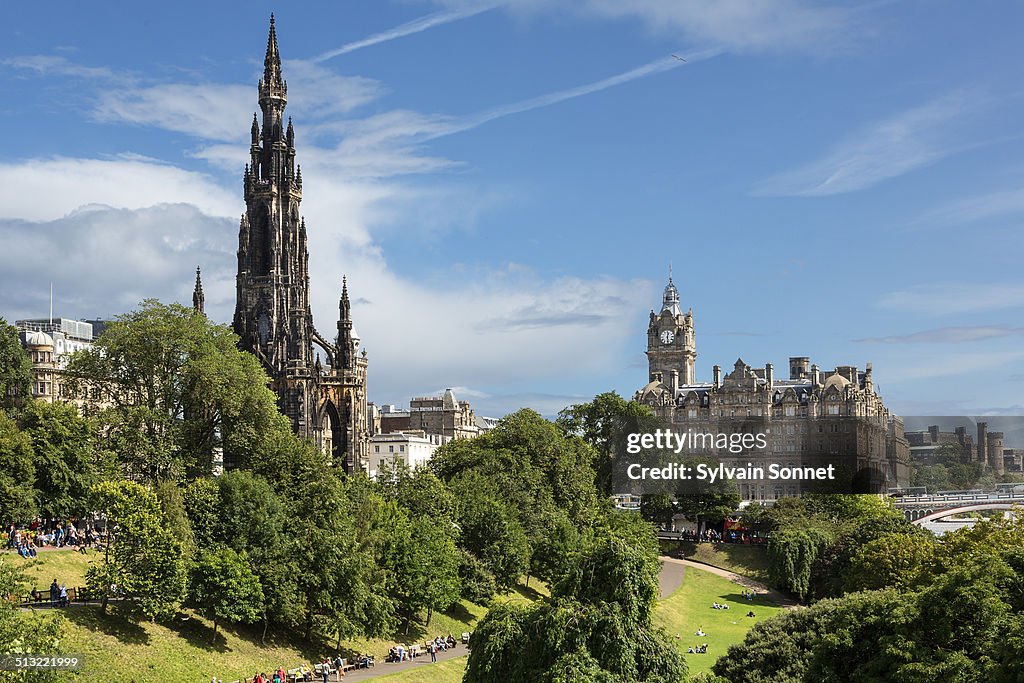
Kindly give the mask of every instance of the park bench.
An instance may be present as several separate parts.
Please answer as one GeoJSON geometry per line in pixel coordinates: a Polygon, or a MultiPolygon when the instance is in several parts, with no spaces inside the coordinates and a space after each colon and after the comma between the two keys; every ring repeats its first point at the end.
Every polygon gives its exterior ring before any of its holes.
{"type": "Polygon", "coordinates": [[[313,666],[314,681],[323,681],[323,671],[325,667],[329,676],[333,674],[336,681],[340,681],[340,675],[337,669],[332,665],[322,663],[318,663],[313,666]]]}

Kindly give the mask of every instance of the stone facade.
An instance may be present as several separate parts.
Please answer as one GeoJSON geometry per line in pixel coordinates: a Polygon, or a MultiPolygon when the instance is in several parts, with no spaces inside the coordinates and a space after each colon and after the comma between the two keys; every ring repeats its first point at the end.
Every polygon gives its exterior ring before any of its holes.
{"type": "MultiPolygon", "coordinates": [[[[251,130],[250,161],[245,167],[243,183],[246,208],[239,225],[237,294],[233,325],[242,349],[255,354],[268,372],[281,409],[299,435],[309,438],[331,455],[333,462],[349,471],[367,468],[368,438],[366,385],[367,358],[353,329],[347,283],[343,278],[336,338],[329,340],[319,334],[314,326],[309,297],[307,229],[299,208],[302,197],[302,169],[296,165],[295,132],[290,118],[285,123],[284,112],[287,100],[287,85],[283,77],[274,21],[272,15],[264,63],[264,74],[258,86],[262,121],[254,114],[251,130]],[[314,345],[324,354],[325,364],[314,345]]],[[[203,303],[199,298],[194,302],[198,309],[203,303]]]]}
{"type": "Polygon", "coordinates": [[[379,413],[379,433],[387,433],[413,431],[438,436],[448,439],[470,438],[488,430],[493,427],[494,421],[487,418],[477,417],[469,402],[457,399],[452,389],[448,388],[439,396],[411,398],[409,410],[395,410],[393,406],[386,406],[379,413]]]}
{"type": "MultiPolygon", "coordinates": [[[[767,449],[735,458],[726,452],[714,453],[716,460],[741,465],[754,459],[754,465],[816,466],[824,459],[845,463],[849,471],[868,477],[873,491],[909,484],[909,451],[901,419],[889,411],[876,391],[870,364],[862,372],[853,366],[841,366],[824,373],[806,357],[790,357],[789,379],[777,378],[772,363],[756,369],[739,358],[726,376],[718,365],[714,366],[712,382],[699,382],[694,379],[695,343],[693,312],[681,313],[678,292],[671,278],[665,289],[660,313],[651,312],[648,330],[649,381],[633,398],[648,406],[674,430],[725,433],[764,433],[767,437],[767,449]]],[[[769,500],[802,493],[801,484],[769,481],[738,482],[744,500],[769,500]]]]}

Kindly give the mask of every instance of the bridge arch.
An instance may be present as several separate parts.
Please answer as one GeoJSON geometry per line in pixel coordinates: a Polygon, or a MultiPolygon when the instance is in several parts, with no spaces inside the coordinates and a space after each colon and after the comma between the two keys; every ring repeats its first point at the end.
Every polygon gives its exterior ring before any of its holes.
{"type": "Polygon", "coordinates": [[[914,519],[912,523],[920,526],[926,523],[968,512],[991,510],[1021,510],[1021,505],[1008,502],[992,502],[990,503],[979,503],[944,509],[934,512],[927,510],[925,514],[914,519]]]}

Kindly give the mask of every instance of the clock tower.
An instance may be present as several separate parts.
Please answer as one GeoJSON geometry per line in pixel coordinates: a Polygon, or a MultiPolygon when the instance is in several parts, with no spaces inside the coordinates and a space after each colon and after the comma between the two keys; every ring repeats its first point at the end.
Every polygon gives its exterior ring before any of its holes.
{"type": "Polygon", "coordinates": [[[663,296],[662,308],[659,314],[651,310],[648,331],[648,345],[646,354],[649,361],[649,380],[662,382],[674,389],[679,386],[693,384],[695,380],[695,368],[696,350],[692,310],[682,313],[679,294],[670,274],[663,296]]]}

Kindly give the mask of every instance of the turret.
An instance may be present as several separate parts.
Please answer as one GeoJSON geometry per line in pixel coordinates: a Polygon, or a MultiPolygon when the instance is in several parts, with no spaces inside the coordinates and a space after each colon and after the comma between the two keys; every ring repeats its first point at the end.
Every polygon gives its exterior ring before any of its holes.
{"type": "Polygon", "coordinates": [[[200,267],[197,267],[196,272],[196,277],[193,295],[193,308],[196,313],[205,314],[205,299],[201,281],[201,272],[200,267]]]}
{"type": "Polygon", "coordinates": [[[347,279],[343,276],[343,287],[339,307],[339,315],[337,344],[339,363],[339,367],[343,369],[351,369],[353,365],[355,350],[351,337],[352,327],[350,304],[347,286],[347,279]]]}

